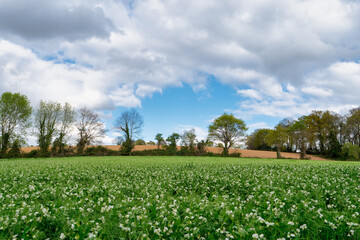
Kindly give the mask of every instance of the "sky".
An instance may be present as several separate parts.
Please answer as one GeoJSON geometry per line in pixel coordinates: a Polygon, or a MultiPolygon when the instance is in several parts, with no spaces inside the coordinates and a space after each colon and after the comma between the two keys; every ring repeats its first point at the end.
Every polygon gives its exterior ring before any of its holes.
{"type": "Polygon", "coordinates": [[[143,117],[145,123],[141,137],[147,141],[154,140],[156,133],[162,133],[166,136],[192,128],[196,130],[199,139],[205,139],[210,122],[227,111],[244,120],[249,128],[248,134],[257,128],[270,128],[287,116],[295,118],[315,110],[330,110],[344,115],[348,110],[360,106],[360,2],[353,0],[222,0],[202,0],[192,1],[170,0],[165,1],[157,0],[140,1],[122,0],[66,0],[58,1],[36,0],[0,0],[0,93],[7,91],[18,92],[27,95],[35,109],[40,100],[68,102],[77,108],[87,107],[99,113],[109,132],[103,143],[110,144],[117,135],[113,128],[113,123],[120,113],[130,108],[136,108],[143,117]]]}

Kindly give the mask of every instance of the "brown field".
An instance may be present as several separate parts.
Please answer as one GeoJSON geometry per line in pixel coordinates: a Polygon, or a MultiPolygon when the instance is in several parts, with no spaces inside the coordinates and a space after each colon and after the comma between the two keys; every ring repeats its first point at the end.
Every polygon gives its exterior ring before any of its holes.
{"type": "MultiPolygon", "coordinates": [[[[229,149],[229,153],[237,153],[235,152],[241,153],[241,157],[250,158],[276,158],[276,152],[272,151],[260,151],[256,150],[236,149],[229,149]]],[[[148,150],[157,149],[157,145],[136,145],[133,151],[137,151],[148,150]]],[[[288,153],[282,152],[281,154],[283,158],[299,159],[301,154],[297,153],[288,153]]],[[[206,151],[216,153],[220,153],[222,152],[222,148],[216,147],[206,147],[206,151]]],[[[25,153],[29,153],[30,151],[39,149],[39,147],[23,147],[21,150],[25,153]]],[[[101,145],[111,150],[119,150],[120,146],[118,145],[101,145]]],[[[328,160],[321,157],[309,155],[306,156],[313,160],[328,160]]],[[[179,145],[177,149],[180,149],[179,145]]]]}

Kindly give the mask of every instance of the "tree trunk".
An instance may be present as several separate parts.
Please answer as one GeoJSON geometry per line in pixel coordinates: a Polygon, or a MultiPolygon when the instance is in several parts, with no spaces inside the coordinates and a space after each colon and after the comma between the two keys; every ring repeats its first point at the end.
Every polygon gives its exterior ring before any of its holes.
{"type": "Polygon", "coordinates": [[[9,143],[9,135],[10,134],[6,133],[2,136],[1,141],[2,141],[1,146],[1,157],[4,158],[6,157],[6,155],[9,143]]]}
{"type": "Polygon", "coordinates": [[[281,147],[277,146],[277,159],[282,159],[282,157],[280,152],[280,148],[281,147]]]}
{"type": "Polygon", "coordinates": [[[228,142],[224,142],[224,144],[223,155],[228,156],[228,142]]]}
{"type": "Polygon", "coordinates": [[[302,142],[301,144],[301,148],[300,151],[301,149],[300,159],[306,159],[306,150],[305,143],[302,142]]]}

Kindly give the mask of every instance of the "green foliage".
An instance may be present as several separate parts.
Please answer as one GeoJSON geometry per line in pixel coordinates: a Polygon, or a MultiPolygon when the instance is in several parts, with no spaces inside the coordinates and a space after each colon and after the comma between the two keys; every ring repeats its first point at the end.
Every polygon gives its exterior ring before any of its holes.
{"type": "Polygon", "coordinates": [[[115,156],[120,154],[116,151],[111,150],[107,148],[100,146],[96,146],[98,147],[87,147],[83,153],[83,156],[115,156]]]}
{"type": "Polygon", "coordinates": [[[61,108],[61,112],[58,129],[58,135],[56,139],[54,140],[53,145],[51,150],[53,156],[64,156],[69,154],[69,148],[67,148],[67,139],[72,129],[74,123],[76,119],[76,112],[74,108],[68,103],[65,103],[61,108]]]}
{"type": "Polygon", "coordinates": [[[139,139],[135,141],[135,145],[146,145],[146,143],[143,139],[139,139]]]}
{"type": "Polygon", "coordinates": [[[331,158],[336,159],[340,157],[341,157],[341,153],[342,149],[340,144],[334,132],[332,131],[331,130],[328,138],[329,144],[329,149],[328,154],[331,158]]]}
{"type": "Polygon", "coordinates": [[[128,155],[128,156],[132,154],[132,149],[134,148],[135,144],[134,140],[128,139],[124,141],[121,146],[122,146],[120,150],[121,154],[124,155],[128,155]]]}
{"type": "Polygon", "coordinates": [[[360,184],[359,171],[360,163],[252,159],[180,157],[155,157],[87,157],[15,160],[0,160],[0,187],[0,239],[22,238],[27,239],[154,239],[227,239],[253,239],[257,237],[264,239],[360,239],[359,225],[360,197],[358,193],[360,184]]]}
{"type": "Polygon", "coordinates": [[[355,145],[360,145],[360,107],[358,108],[351,109],[346,119],[346,129],[348,134],[348,138],[352,144],[353,143],[355,145]]]}
{"type": "Polygon", "coordinates": [[[194,153],[195,151],[196,140],[196,136],[195,129],[185,130],[181,137],[182,141],[182,148],[183,148],[190,152],[190,153],[194,153]]]}
{"type": "Polygon", "coordinates": [[[224,143],[223,155],[228,155],[228,148],[232,147],[232,146],[244,136],[247,129],[246,125],[244,121],[235,117],[231,114],[224,113],[223,115],[214,120],[208,128],[208,132],[209,138],[215,141],[220,141],[224,143]]]}
{"type": "Polygon", "coordinates": [[[177,147],[177,143],[180,138],[180,135],[177,133],[172,133],[166,140],[168,143],[167,149],[170,153],[172,155],[176,155],[177,147]]]}
{"type": "Polygon", "coordinates": [[[157,133],[159,134],[156,134],[155,139],[157,141],[156,145],[157,143],[158,149],[160,149],[160,145],[162,145],[166,142],[165,141],[162,134],[161,133],[157,133]]]}
{"type": "Polygon", "coordinates": [[[6,156],[8,158],[17,158],[21,157],[21,146],[20,141],[19,139],[15,139],[12,144],[11,147],[11,148],[8,152],[6,156]]]}
{"type": "Polygon", "coordinates": [[[343,159],[353,161],[359,161],[360,159],[360,147],[358,145],[354,145],[350,143],[345,143],[343,147],[342,148],[342,155],[343,159]]]}
{"type": "Polygon", "coordinates": [[[32,150],[28,153],[24,153],[22,157],[27,158],[37,158],[41,157],[40,152],[39,154],[39,150],[32,150]]]}
{"type": "Polygon", "coordinates": [[[0,128],[1,146],[0,153],[1,157],[5,157],[11,141],[20,138],[24,138],[26,135],[26,131],[31,125],[30,119],[32,112],[32,108],[30,102],[26,96],[19,93],[4,92],[1,96],[0,101],[0,128]]]}
{"type": "Polygon", "coordinates": [[[280,124],[278,124],[275,128],[274,130],[270,130],[266,136],[265,141],[266,139],[267,144],[271,146],[274,145],[276,148],[277,154],[277,158],[280,159],[282,158],[280,152],[284,145],[287,139],[287,135],[286,128],[285,128],[280,124]]]}
{"type": "Polygon", "coordinates": [[[131,152],[133,153],[131,154],[134,156],[168,156],[169,154],[169,152],[167,150],[163,149],[154,149],[150,150],[136,151],[131,152]]]}
{"type": "Polygon", "coordinates": [[[252,134],[247,137],[246,145],[248,149],[255,150],[270,150],[272,149],[270,145],[268,144],[266,140],[267,136],[271,130],[269,129],[256,129],[252,134]]]}
{"type": "Polygon", "coordinates": [[[58,130],[57,127],[60,122],[62,113],[62,107],[60,103],[51,101],[47,102],[41,100],[35,114],[35,127],[37,131],[36,134],[37,134],[38,142],[40,149],[40,154],[43,156],[49,156],[49,148],[52,142],[53,138],[57,133],[58,130]]]}

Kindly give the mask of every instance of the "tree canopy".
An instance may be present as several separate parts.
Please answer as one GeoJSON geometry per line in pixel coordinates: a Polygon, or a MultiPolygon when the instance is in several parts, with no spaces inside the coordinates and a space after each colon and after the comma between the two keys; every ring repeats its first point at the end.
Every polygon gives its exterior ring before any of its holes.
{"type": "Polygon", "coordinates": [[[122,150],[125,155],[131,155],[131,150],[134,148],[135,144],[135,138],[139,137],[140,133],[141,133],[144,122],[142,117],[135,109],[131,109],[121,113],[121,114],[116,120],[115,125],[115,129],[121,132],[124,140],[122,144],[122,150]]]}
{"type": "Polygon", "coordinates": [[[223,154],[228,156],[228,149],[233,146],[236,142],[241,140],[245,135],[247,129],[246,125],[244,121],[235,117],[231,114],[224,113],[224,114],[214,120],[208,128],[208,133],[209,137],[215,141],[219,141],[223,143],[224,147],[223,148],[223,154]]]}
{"type": "Polygon", "coordinates": [[[32,112],[32,108],[30,102],[26,96],[19,93],[4,92],[0,99],[0,113],[1,135],[1,157],[5,156],[11,142],[22,138],[26,135],[26,131],[31,125],[30,119],[32,112]]]}

